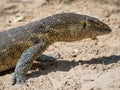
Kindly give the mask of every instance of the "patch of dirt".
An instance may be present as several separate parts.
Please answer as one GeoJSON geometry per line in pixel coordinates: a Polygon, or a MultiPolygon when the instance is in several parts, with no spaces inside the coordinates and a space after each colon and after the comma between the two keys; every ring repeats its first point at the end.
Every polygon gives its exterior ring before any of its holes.
{"type": "Polygon", "coordinates": [[[9,70],[9,71],[0,76],[0,90],[119,90],[120,88],[120,0],[0,0],[0,31],[6,30],[15,27],[26,24],[33,21],[38,20],[57,13],[68,12],[73,12],[81,14],[83,14],[91,16],[98,18],[110,26],[112,30],[112,33],[102,36],[98,37],[98,40],[94,40],[86,39],[85,40],[68,43],[64,42],[57,42],[50,46],[44,53],[45,54],[50,54],[56,52],[60,53],[60,54],[62,58],[58,60],[52,65],[47,65],[45,69],[38,67],[40,66],[35,64],[32,66],[36,68],[30,70],[27,76],[28,78],[28,84],[27,86],[23,85],[18,85],[12,86],[11,83],[11,79],[13,74],[13,70],[9,70]]]}

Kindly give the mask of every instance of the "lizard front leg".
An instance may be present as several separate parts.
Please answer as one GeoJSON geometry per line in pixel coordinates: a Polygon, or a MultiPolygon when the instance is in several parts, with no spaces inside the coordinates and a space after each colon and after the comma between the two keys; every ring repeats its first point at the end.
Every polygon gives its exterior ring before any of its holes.
{"type": "Polygon", "coordinates": [[[31,68],[33,61],[37,59],[39,56],[47,47],[48,46],[46,42],[42,42],[36,45],[32,46],[23,52],[19,60],[18,61],[18,62],[15,69],[14,75],[12,81],[12,85],[17,84],[15,83],[24,84],[27,82],[26,76],[25,78],[25,75],[30,68],[31,68]]]}

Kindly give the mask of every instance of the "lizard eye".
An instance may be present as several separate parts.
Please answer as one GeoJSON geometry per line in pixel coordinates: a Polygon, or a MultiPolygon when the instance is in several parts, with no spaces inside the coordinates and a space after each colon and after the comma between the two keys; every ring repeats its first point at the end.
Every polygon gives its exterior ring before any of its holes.
{"type": "Polygon", "coordinates": [[[91,22],[97,24],[95,25],[99,25],[99,22],[95,19],[91,20],[88,20],[91,22]]]}

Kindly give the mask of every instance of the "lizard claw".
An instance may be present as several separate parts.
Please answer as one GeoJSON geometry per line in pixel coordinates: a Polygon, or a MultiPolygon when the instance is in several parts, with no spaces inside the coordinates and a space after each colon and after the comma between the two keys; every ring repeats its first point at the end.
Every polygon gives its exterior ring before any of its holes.
{"type": "Polygon", "coordinates": [[[27,78],[25,76],[21,75],[19,75],[15,74],[12,79],[12,85],[19,84],[27,84],[27,78]]]}

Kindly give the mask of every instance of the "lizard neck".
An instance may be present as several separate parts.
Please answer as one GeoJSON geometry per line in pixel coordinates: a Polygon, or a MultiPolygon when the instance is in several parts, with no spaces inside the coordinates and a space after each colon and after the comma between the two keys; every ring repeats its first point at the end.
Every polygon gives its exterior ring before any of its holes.
{"type": "Polygon", "coordinates": [[[56,42],[56,41],[69,42],[78,41],[83,39],[86,38],[85,35],[87,33],[83,33],[83,31],[81,27],[79,26],[81,25],[77,25],[80,23],[76,24],[68,24],[64,25],[64,24],[60,26],[56,26],[55,28],[50,28],[50,30],[48,34],[49,37],[51,41],[56,42]]]}

